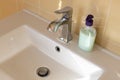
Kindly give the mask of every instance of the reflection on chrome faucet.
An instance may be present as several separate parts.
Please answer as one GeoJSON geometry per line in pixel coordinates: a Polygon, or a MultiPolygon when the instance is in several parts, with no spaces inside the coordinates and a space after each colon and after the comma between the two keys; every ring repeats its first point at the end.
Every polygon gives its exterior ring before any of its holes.
{"type": "Polygon", "coordinates": [[[62,13],[63,15],[61,19],[59,20],[55,20],[53,21],[49,24],[47,29],[49,30],[47,31],[55,32],[60,28],[58,27],[64,26],[62,28],[62,32],[60,37],[60,41],[61,40],[67,43],[72,40],[71,30],[72,24],[72,17],[73,9],[70,7],[65,7],[60,10],[55,11],[55,13],[60,14],[62,13]]]}

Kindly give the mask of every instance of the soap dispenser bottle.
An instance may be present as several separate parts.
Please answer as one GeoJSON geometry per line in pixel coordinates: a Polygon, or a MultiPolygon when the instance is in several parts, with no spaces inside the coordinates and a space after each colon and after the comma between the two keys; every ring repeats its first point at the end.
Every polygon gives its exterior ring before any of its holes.
{"type": "Polygon", "coordinates": [[[93,20],[94,16],[90,14],[89,14],[86,19],[85,24],[85,26],[80,29],[79,37],[79,41],[78,44],[79,48],[80,48],[85,51],[89,52],[92,51],[94,44],[96,36],[96,30],[93,26],[93,20]]]}

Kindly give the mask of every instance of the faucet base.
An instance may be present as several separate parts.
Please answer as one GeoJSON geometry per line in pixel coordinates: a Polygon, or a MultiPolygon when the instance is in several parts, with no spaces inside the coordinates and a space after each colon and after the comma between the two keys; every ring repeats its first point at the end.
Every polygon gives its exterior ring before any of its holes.
{"type": "Polygon", "coordinates": [[[60,40],[66,43],[68,43],[72,40],[72,36],[70,40],[69,38],[69,40],[62,37],[59,37],[60,40]]]}

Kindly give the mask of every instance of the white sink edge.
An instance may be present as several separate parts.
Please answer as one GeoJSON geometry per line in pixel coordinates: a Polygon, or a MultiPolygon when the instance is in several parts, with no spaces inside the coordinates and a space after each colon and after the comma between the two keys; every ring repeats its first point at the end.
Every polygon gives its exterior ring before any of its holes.
{"type": "MultiPolygon", "coordinates": [[[[92,63],[91,62],[83,58],[84,57],[78,56],[78,55],[74,54],[70,50],[66,48],[66,50],[68,50],[70,52],[69,54],[71,54],[72,57],[76,57],[74,59],[77,58],[77,60],[80,59],[79,61],[81,61],[81,64],[82,62],[85,62],[86,64],[90,64],[82,67],[82,69],[84,69],[85,70],[85,67],[89,68],[87,66],[90,66],[91,65],[91,68],[89,69],[89,70],[84,71],[85,73],[81,73],[84,74],[84,77],[85,75],[91,75],[91,76],[94,75],[93,73],[96,73],[96,76],[98,76],[99,75],[99,77],[96,77],[96,79],[95,80],[97,80],[103,74],[104,70],[93,63],[92,63]],[[94,69],[94,70],[90,70],[90,69],[94,69]],[[87,73],[87,71],[91,71],[87,73]],[[92,67],[94,67],[92,68],[92,67]],[[97,67],[95,68],[95,67],[97,67]],[[99,74],[97,75],[97,74],[99,74]],[[82,61],[81,60],[82,60],[82,61]]],[[[39,32],[35,31],[34,29],[26,25],[23,27],[26,28],[27,30],[32,31],[32,33],[41,35],[43,37],[51,41],[52,42],[55,43],[56,45],[59,45],[62,49],[64,46],[61,45],[62,45],[56,42],[53,42],[51,39],[48,38],[47,36],[44,36],[45,35],[39,32]]],[[[47,54],[49,56],[54,59],[52,56],[47,54]]],[[[55,59],[57,62],[62,63],[62,62],[60,62],[55,59]]],[[[35,46],[39,47],[39,45],[35,45],[35,46]]],[[[66,65],[69,68],[69,66],[66,65]]],[[[80,62],[77,62],[80,63],[80,62]]],[[[76,71],[77,72],[77,70],[76,71]]],[[[32,35],[32,34],[31,34],[32,35]]],[[[34,42],[34,41],[33,42],[34,42]]],[[[45,53],[46,53],[46,52],[45,53]]],[[[67,63],[66,63],[67,64],[67,63]]],[[[63,65],[63,64],[62,65],[63,65]]],[[[65,64],[64,64],[65,65],[65,64]]],[[[80,70],[81,71],[81,70],[80,70]]]]}

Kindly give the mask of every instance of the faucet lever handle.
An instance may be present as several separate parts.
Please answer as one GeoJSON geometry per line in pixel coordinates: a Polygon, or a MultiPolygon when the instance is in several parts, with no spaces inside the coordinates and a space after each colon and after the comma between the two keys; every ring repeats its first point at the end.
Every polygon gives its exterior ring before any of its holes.
{"type": "Polygon", "coordinates": [[[64,15],[65,14],[71,16],[72,16],[73,9],[71,9],[73,8],[68,6],[66,7],[65,7],[59,10],[56,10],[55,13],[60,14],[64,13],[62,14],[64,15]]]}

